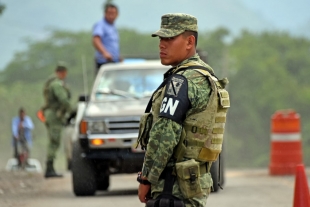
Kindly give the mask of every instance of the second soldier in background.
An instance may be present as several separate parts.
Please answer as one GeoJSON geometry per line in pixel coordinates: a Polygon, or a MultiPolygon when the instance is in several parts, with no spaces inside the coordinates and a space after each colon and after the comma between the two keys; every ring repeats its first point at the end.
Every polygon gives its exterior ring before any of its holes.
{"type": "Polygon", "coordinates": [[[63,128],[66,123],[67,117],[71,111],[70,98],[70,93],[69,89],[65,85],[64,81],[67,75],[67,67],[60,63],[55,70],[55,75],[49,78],[46,83],[44,89],[45,106],[43,107],[44,115],[46,120],[45,123],[48,135],[49,140],[47,152],[47,158],[46,165],[45,178],[56,177],[62,177],[62,175],[55,172],[54,167],[54,161],[56,157],[56,153],[60,146],[61,140],[61,133],[63,128]]]}

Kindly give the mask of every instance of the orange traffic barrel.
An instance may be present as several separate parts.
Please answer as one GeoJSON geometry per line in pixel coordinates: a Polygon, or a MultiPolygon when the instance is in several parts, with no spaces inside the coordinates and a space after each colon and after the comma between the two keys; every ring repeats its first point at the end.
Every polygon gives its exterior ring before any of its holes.
{"type": "Polygon", "coordinates": [[[270,156],[269,175],[291,175],[295,174],[296,165],[303,163],[302,156],[301,130],[300,123],[300,115],[291,109],[289,109],[276,111],[271,118],[271,151],[270,156]]]}

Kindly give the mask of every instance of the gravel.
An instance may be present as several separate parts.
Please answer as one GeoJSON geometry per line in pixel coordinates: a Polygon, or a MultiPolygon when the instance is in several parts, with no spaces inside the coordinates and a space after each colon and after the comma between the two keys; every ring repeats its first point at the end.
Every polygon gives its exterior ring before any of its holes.
{"type": "Polygon", "coordinates": [[[10,172],[2,170],[4,171],[0,171],[0,207],[21,207],[25,205],[25,201],[37,195],[43,187],[44,179],[43,175],[41,173],[29,172],[24,171],[20,170],[10,172]]]}

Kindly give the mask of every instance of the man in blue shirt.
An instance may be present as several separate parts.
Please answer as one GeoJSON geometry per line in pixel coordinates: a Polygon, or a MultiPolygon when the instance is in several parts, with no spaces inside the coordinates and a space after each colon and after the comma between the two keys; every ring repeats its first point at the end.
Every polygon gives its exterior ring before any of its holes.
{"type": "Polygon", "coordinates": [[[116,5],[112,4],[106,4],[104,7],[104,18],[99,21],[94,25],[93,30],[93,45],[96,49],[95,56],[96,69],[95,73],[97,73],[101,65],[111,62],[120,62],[119,45],[119,35],[114,23],[118,15],[118,9],[116,5]]]}
{"type": "Polygon", "coordinates": [[[21,147],[22,147],[26,150],[27,150],[29,157],[29,149],[32,145],[32,135],[31,131],[33,130],[34,126],[32,121],[30,117],[26,115],[24,108],[20,108],[19,111],[19,116],[14,117],[12,120],[12,130],[13,140],[12,140],[14,148],[14,157],[17,158],[18,154],[17,148],[18,142],[20,143],[21,147]]]}

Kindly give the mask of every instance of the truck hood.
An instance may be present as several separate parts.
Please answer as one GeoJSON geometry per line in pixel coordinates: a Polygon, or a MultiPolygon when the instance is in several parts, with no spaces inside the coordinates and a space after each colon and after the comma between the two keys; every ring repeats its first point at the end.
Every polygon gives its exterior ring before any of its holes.
{"type": "Polygon", "coordinates": [[[85,110],[85,116],[90,117],[107,116],[111,117],[112,116],[141,116],[144,112],[146,107],[149,100],[148,98],[143,98],[145,99],[133,100],[129,99],[125,99],[117,101],[101,102],[89,102],[85,110]]]}

